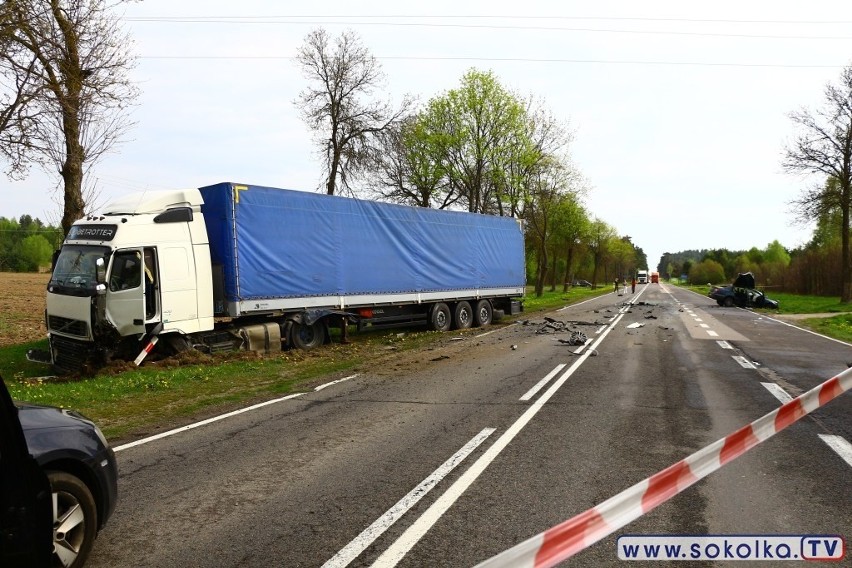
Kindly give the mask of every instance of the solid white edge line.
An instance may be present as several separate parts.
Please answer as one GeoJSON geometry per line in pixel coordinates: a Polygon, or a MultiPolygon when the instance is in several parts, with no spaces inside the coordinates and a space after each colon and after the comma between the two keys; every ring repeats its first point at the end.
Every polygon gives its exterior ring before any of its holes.
{"type": "Polygon", "coordinates": [[[115,447],[112,451],[117,452],[171,436],[183,432],[219,421],[234,416],[280,402],[289,400],[303,395],[307,393],[296,393],[294,394],[260,403],[241,409],[207,419],[148,437],[115,447]]]}
{"type": "Polygon", "coordinates": [[[527,424],[544,406],[583,363],[624,316],[629,305],[620,311],[608,328],[578,360],[549,387],[547,391],[522,414],[491,447],[486,450],[422,515],[387,549],[379,557],[372,566],[378,568],[387,568],[394,567],[486,469],[527,424]]]}
{"type": "Polygon", "coordinates": [[[495,428],[485,428],[425,479],[362,532],[324,564],[321,568],[343,568],[349,564],[420,500],[496,430],[495,428]]]}
{"type": "Polygon", "coordinates": [[[606,328],[607,327],[606,325],[602,325],[596,332],[596,335],[598,335],[603,332],[606,328]]]}
{"type": "Polygon", "coordinates": [[[557,374],[567,365],[563,363],[561,363],[543,378],[519,399],[521,401],[525,401],[529,400],[542,388],[557,374]]]}
{"type": "Polygon", "coordinates": [[[819,437],[833,450],[852,468],[852,444],[842,437],[837,435],[818,434],[819,437]]]}
{"type": "Polygon", "coordinates": [[[346,377],[317,386],[314,390],[315,392],[340,383],[355,378],[359,376],[359,374],[355,374],[350,376],[346,377]]]}
{"type": "Polygon", "coordinates": [[[787,393],[784,389],[775,383],[762,382],[761,384],[777,399],[783,404],[785,404],[793,399],[793,397],[787,393]]]}
{"type": "Polygon", "coordinates": [[[474,336],[474,338],[480,338],[491,334],[501,330],[506,329],[517,324],[517,322],[513,322],[501,328],[494,329],[490,331],[479,334],[474,336]]]}

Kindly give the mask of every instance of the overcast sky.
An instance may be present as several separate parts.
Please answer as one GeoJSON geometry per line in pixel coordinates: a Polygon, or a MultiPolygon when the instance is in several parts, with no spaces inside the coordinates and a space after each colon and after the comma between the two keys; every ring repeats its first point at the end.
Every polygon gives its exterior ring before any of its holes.
{"type": "MultiPolygon", "coordinates": [[[[574,133],[571,155],[592,188],[585,202],[593,215],[609,223],[645,250],[652,271],[664,252],[722,247],[734,250],[762,247],[776,239],[790,249],[808,242],[812,227],[796,225],[788,203],[811,181],[785,175],[779,166],[782,150],[793,134],[789,111],[821,105],[825,84],[837,81],[843,67],[852,63],[852,1],[726,1],[709,3],[613,1],[577,2],[432,1],[426,4],[382,1],[302,3],[252,0],[204,1],[147,0],[126,6],[125,23],[135,42],[139,63],[134,75],[142,91],[130,140],[108,156],[94,170],[101,202],[137,190],[195,187],[225,181],[316,191],[322,180],[321,165],[292,101],[307,84],[292,58],[309,30],[322,26],[335,36],[345,29],[354,29],[381,63],[387,79],[385,95],[398,101],[408,92],[423,102],[457,86],[466,69],[492,70],[507,89],[543,100],[556,116],[569,123],[574,133]]],[[[0,196],[0,216],[17,217],[25,213],[56,223],[60,216],[54,180],[34,169],[25,182],[7,182],[0,196]]]]}

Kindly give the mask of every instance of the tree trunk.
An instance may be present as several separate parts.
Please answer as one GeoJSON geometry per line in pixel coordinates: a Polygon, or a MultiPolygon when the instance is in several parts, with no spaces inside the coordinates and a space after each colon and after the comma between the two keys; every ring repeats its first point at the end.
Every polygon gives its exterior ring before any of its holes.
{"type": "Polygon", "coordinates": [[[548,259],[545,245],[540,248],[538,258],[537,275],[535,287],[535,291],[536,297],[540,297],[543,293],[543,289],[546,269],[548,259]]]}
{"type": "Polygon", "coordinates": [[[850,226],[850,184],[848,180],[843,184],[842,191],[841,207],[842,213],[841,260],[841,303],[848,303],[852,302],[852,259],[850,259],[850,240],[849,236],[850,226]]]}
{"type": "Polygon", "coordinates": [[[566,263],[563,282],[563,292],[567,292],[570,284],[573,282],[570,272],[573,259],[573,246],[568,246],[566,253],[566,263]]]}
{"type": "Polygon", "coordinates": [[[550,276],[551,278],[550,292],[554,292],[556,288],[557,270],[558,256],[555,251],[553,253],[552,268],[550,276]]]}

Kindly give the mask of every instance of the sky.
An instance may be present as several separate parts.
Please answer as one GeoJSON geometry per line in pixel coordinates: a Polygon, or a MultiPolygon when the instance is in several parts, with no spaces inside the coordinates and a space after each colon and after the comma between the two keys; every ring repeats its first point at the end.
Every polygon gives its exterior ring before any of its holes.
{"type": "MultiPolygon", "coordinates": [[[[423,103],[458,86],[467,69],[492,70],[504,87],[524,97],[535,96],[572,129],[571,158],[590,186],[585,201],[590,214],[608,223],[645,251],[652,271],[664,252],[718,248],[744,250],[778,241],[788,248],[800,247],[811,238],[812,225],[799,223],[790,203],[802,190],[822,180],[788,175],[781,170],[782,152],[795,133],[788,113],[801,108],[819,108],[826,84],[837,81],[844,66],[852,64],[852,3],[833,0],[689,3],[654,1],[485,1],[410,3],[382,1],[299,3],[253,0],[231,1],[149,0],[125,5],[122,20],[133,39],[139,60],[132,76],[142,91],[132,116],[137,123],[125,142],[97,164],[92,173],[99,205],[133,191],[197,187],[224,181],[315,191],[322,185],[322,164],[293,102],[308,83],[292,58],[310,30],[323,26],[334,37],[347,28],[355,31],[380,64],[387,78],[379,96],[398,102],[408,93],[423,103]]],[[[0,180],[0,217],[29,214],[58,225],[61,214],[55,178],[33,168],[25,181],[0,180]]]]}

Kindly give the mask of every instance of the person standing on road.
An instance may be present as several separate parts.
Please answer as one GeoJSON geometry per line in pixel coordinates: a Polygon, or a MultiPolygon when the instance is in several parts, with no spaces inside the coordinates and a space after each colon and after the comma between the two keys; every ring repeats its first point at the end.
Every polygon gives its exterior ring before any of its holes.
{"type": "Polygon", "coordinates": [[[633,277],[631,282],[632,294],[635,294],[636,283],[636,279],[637,278],[633,277]]]}
{"type": "Polygon", "coordinates": [[[619,281],[617,277],[614,280],[614,293],[617,293],[618,291],[618,285],[619,281]]]}

